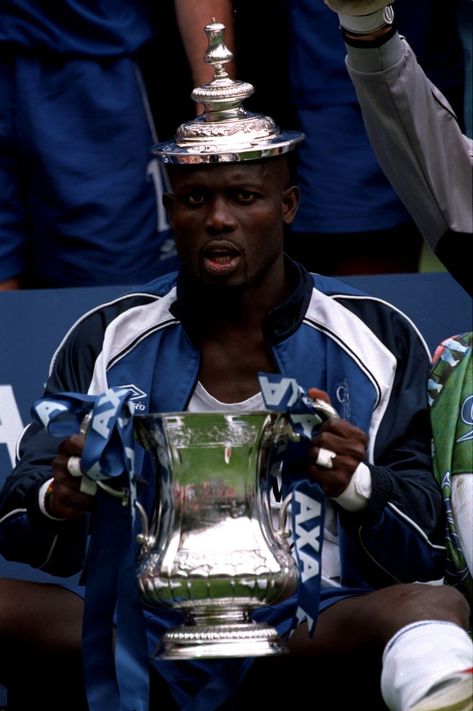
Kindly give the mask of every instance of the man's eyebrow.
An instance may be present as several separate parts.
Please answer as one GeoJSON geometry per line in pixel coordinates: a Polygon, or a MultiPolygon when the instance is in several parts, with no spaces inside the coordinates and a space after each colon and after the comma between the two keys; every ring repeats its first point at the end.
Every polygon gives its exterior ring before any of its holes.
{"type": "Polygon", "coordinates": [[[187,191],[192,190],[207,191],[210,189],[207,185],[203,185],[199,183],[193,182],[186,182],[174,186],[174,191],[187,191]]]}

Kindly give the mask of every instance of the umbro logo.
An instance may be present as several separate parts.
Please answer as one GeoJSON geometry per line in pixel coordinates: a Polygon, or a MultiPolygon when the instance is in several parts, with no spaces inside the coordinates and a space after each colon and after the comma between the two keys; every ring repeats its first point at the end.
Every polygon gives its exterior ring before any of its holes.
{"type": "Polygon", "coordinates": [[[144,411],[147,407],[141,402],[137,402],[140,400],[147,397],[147,394],[135,385],[133,384],[127,384],[120,387],[126,388],[132,391],[133,395],[129,398],[134,404],[135,410],[144,411]]]}

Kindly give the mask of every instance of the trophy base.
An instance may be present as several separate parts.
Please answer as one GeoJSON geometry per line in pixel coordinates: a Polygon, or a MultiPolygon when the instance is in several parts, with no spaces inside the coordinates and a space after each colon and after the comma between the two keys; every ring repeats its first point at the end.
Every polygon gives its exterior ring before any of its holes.
{"type": "Polygon", "coordinates": [[[184,626],[170,630],[162,636],[156,655],[158,659],[179,660],[203,658],[240,657],[251,657],[284,654],[288,652],[287,647],[274,628],[264,623],[243,623],[239,624],[202,625],[184,626]]]}

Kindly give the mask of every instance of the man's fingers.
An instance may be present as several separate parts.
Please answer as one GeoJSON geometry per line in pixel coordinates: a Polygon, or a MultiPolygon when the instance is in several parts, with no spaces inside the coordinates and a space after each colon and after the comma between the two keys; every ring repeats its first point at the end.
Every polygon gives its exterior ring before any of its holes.
{"type": "Polygon", "coordinates": [[[319,399],[324,401],[328,403],[330,403],[330,399],[327,393],[324,391],[320,389],[313,387],[314,388],[309,388],[307,391],[308,396],[313,400],[319,399]]]}

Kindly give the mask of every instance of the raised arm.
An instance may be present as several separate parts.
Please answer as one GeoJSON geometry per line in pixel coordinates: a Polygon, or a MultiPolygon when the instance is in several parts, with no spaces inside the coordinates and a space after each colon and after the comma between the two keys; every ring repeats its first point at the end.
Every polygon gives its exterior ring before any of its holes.
{"type": "MultiPolygon", "coordinates": [[[[180,32],[191,69],[194,86],[202,84],[210,80],[213,75],[213,68],[203,62],[203,57],[207,49],[207,39],[203,28],[213,20],[223,23],[226,27],[225,42],[230,50],[234,51],[234,37],[233,6],[231,0],[182,0],[175,0],[175,9],[180,32]],[[196,27],[202,28],[202,32],[196,32],[196,27]]],[[[229,71],[228,64],[225,69],[229,71]]]]}
{"type": "Polygon", "coordinates": [[[381,167],[433,250],[458,282],[471,294],[471,261],[473,224],[472,205],[473,142],[462,133],[453,110],[443,95],[427,78],[408,43],[396,30],[393,9],[383,0],[340,1],[325,0],[326,4],[338,13],[347,51],[347,68],[356,90],[367,132],[381,167]]]}

